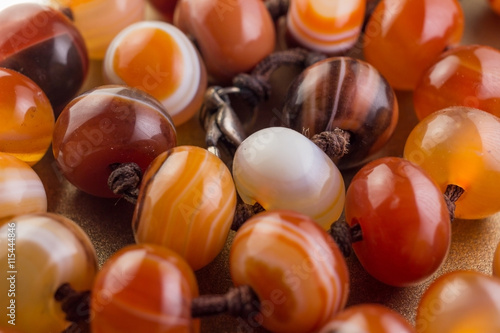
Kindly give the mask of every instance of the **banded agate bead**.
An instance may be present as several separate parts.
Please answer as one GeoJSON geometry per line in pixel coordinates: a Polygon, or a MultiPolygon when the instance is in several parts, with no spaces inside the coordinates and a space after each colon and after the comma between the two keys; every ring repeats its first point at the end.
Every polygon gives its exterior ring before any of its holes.
{"type": "Polygon", "coordinates": [[[179,29],[165,22],[153,22],[149,21],[132,24],[120,32],[112,41],[106,53],[103,69],[104,75],[108,83],[128,85],[145,91],[160,101],[165,107],[175,124],[179,125],[190,119],[201,107],[207,85],[207,76],[205,67],[196,49],[185,35],[179,29]]]}
{"type": "MultiPolygon", "coordinates": [[[[59,302],[54,299],[55,292],[63,283],[68,283],[77,291],[90,290],[96,273],[98,269],[96,253],[90,240],[83,230],[74,222],[60,215],[48,213],[36,214],[18,216],[4,223],[0,228],[0,266],[2,270],[2,277],[0,281],[0,287],[7,292],[1,294],[0,300],[3,310],[8,307],[11,299],[7,293],[11,282],[8,278],[14,276],[15,282],[15,305],[16,313],[15,328],[23,332],[37,333],[60,332],[69,326],[59,302]],[[15,234],[15,260],[11,261],[8,249],[10,234],[15,234]]],[[[10,326],[5,319],[0,324],[1,328],[10,326]]]]}
{"type": "Polygon", "coordinates": [[[174,125],[162,105],[155,99],[143,91],[123,86],[111,86],[98,87],[82,94],[69,103],[56,121],[53,138],[53,153],[57,164],[66,178],[74,185],[83,191],[96,196],[107,197],[116,197],[107,186],[108,177],[117,163],[135,162],[144,171],[155,157],[176,145],[176,133],[174,125]]]}
{"type": "Polygon", "coordinates": [[[97,275],[92,291],[91,300],[91,328],[93,333],[120,333],[125,332],[132,333],[155,332],[169,333],[178,332],[199,332],[199,320],[191,320],[191,300],[198,295],[198,288],[196,278],[188,264],[176,253],[166,248],[150,244],[148,245],[130,245],[120,250],[109,259],[97,275]]]}
{"type": "Polygon", "coordinates": [[[500,279],[484,275],[480,273],[471,271],[455,271],[442,276],[433,282],[423,295],[418,306],[416,318],[416,328],[418,332],[426,333],[447,332],[486,332],[491,333],[500,331],[500,279]]]}
{"type": "Polygon", "coordinates": [[[47,196],[42,182],[37,174],[29,165],[13,156],[0,152],[0,224],[4,222],[5,220],[14,216],[23,214],[47,212],[47,196]]]}
{"type": "Polygon", "coordinates": [[[22,160],[30,165],[37,163],[45,154],[50,146],[54,124],[54,114],[50,102],[40,87],[27,77],[15,71],[3,68],[0,68],[0,118],[3,120],[0,124],[0,151],[10,154],[22,160]]]}
{"type": "Polygon", "coordinates": [[[193,36],[201,52],[209,73],[218,81],[229,81],[236,75],[242,72],[248,72],[263,59],[274,51],[276,39],[276,34],[273,21],[263,2],[259,0],[179,0],[174,17],[174,23],[184,32],[193,36]]]}
{"type": "Polygon", "coordinates": [[[436,58],[448,47],[457,45],[462,37],[464,25],[464,18],[462,9],[458,0],[383,0],[377,5],[366,26],[363,47],[365,59],[377,68],[395,90],[413,90],[424,71],[433,64],[436,58]]]}
{"type": "Polygon", "coordinates": [[[495,11],[499,16],[500,14],[500,0],[489,0],[489,3],[490,5],[494,12],[495,11]]]}
{"type": "Polygon", "coordinates": [[[493,275],[494,275],[500,278],[500,242],[497,246],[494,256],[493,263],[493,275]]]}
{"type": "Polygon", "coordinates": [[[355,44],[360,35],[365,13],[366,0],[353,0],[349,1],[337,0],[292,0],[286,19],[287,29],[291,38],[300,45],[308,49],[331,55],[335,54],[339,54],[348,50],[355,44]]]}
{"type": "Polygon", "coordinates": [[[272,332],[315,332],[330,320],[334,314],[343,309],[347,301],[349,289],[349,279],[347,267],[342,255],[331,237],[307,216],[290,211],[262,212],[248,220],[236,234],[231,247],[229,260],[231,276],[235,285],[249,285],[258,295],[261,305],[260,313],[253,320],[272,332]]]}
{"type": "Polygon", "coordinates": [[[422,76],[414,92],[414,105],[418,118],[422,119],[433,112],[452,106],[465,106],[472,107],[486,111],[500,117],[500,87],[498,83],[500,79],[500,51],[489,46],[475,45],[467,45],[454,48],[442,54],[436,61],[422,76]]]}
{"type": "Polygon", "coordinates": [[[500,181],[500,119],[491,114],[476,109],[456,106],[438,111],[425,118],[412,130],[407,139],[404,150],[404,158],[422,167],[437,183],[443,194],[449,184],[458,185],[465,190],[456,203],[455,217],[466,219],[481,219],[500,211],[500,203],[497,199],[497,194],[500,181]]]}
{"type": "Polygon", "coordinates": [[[149,0],[149,2],[162,16],[167,22],[173,22],[173,18],[175,9],[178,2],[178,0],[149,0]]]}
{"type": "Polygon", "coordinates": [[[337,164],[342,168],[350,167],[360,164],[384,146],[393,133],[397,123],[399,110],[396,95],[387,82],[374,67],[365,62],[347,57],[335,57],[324,60],[309,67],[296,78],[288,90],[283,110],[283,120],[286,126],[301,132],[306,132],[310,136],[326,131],[330,131],[338,127],[351,133],[349,152],[337,164]]]}
{"type": "Polygon", "coordinates": [[[203,267],[212,261],[220,252],[224,246],[233,220],[236,204],[236,192],[230,172],[226,166],[219,158],[202,148],[191,146],[179,146],[159,155],[151,164],[144,176],[133,219],[133,227],[135,238],[138,243],[152,243],[162,245],[180,254],[189,264],[195,270],[203,267]]]}
{"type": "Polygon", "coordinates": [[[269,127],[256,132],[243,141],[236,151],[233,162],[233,177],[238,192],[241,198],[245,203],[254,205],[257,201],[265,210],[290,209],[308,215],[326,230],[335,221],[339,218],[343,210],[345,195],[345,187],[341,173],[328,156],[311,141],[301,134],[288,128],[278,127],[269,127]]]}

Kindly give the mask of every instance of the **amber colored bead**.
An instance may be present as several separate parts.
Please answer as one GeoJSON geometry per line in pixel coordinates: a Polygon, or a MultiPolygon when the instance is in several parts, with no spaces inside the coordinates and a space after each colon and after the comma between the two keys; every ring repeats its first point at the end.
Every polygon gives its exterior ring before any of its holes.
{"type": "Polygon", "coordinates": [[[195,275],[187,263],[176,253],[166,248],[155,245],[131,245],[120,250],[108,259],[96,277],[91,296],[91,327],[93,333],[147,333],[194,333],[199,332],[199,321],[191,319],[191,302],[193,298],[198,296],[198,288],[195,275]]]}
{"type": "Polygon", "coordinates": [[[345,213],[347,222],[351,227],[357,224],[361,227],[363,240],[352,244],[355,252],[364,268],[375,278],[387,284],[397,286],[405,286],[418,283],[430,277],[440,266],[447,255],[451,240],[451,233],[449,213],[442,193],[435,183],[423,169],[402,158],[389,157],[376,160],[364,166],[354,177],[347,191],[345,213]]]}
{"type": "Polygon", "coordinates": [[[144,176],[133,220],[133,227],[136,241],[140,243],[152,243],[162,245],[171,249],[178,253],[196,270],[208,264],[218,255],[224,246],[233,220],[236,203],[236,191],[230,172],[224,163],[216,156],[204,149],[192,146],[179,146],[159,155],[151,164],[144,176]]]}
{"type": "Polygon", "coordinates": [[[496,13],[500,15],[500,0],[489,0],[489,3],[491,7],[496,13]]]}
{"type": "Polygon", "coordinates": [[[465,332],[493,333],[500,332],[500,279],[471,271],[455,271],[442,276],[433,282],[423,295],[418,306],[416,318],[416,328],[418,333],[465,332]]]}
{"type": "Polygon", "coordinates": [[[443,194],[449,184],[461,186],[465,191],[456,203],[455,215],[457,218],[472,219],[484,218],[500,211],[500,202],[497,197],[500,180],[500,119],[489,113],[476,109],[457,106],[438,111],[423,119],[412,131],[407,139],[404,150],[405,158],[423,167],[438,184],[443,194]]]}
{"type": "Polygon", "coordinates": [[[493,264],[493,275],[494,275],[500,278],[500,242],[497,247],[494,255],[493,264]]]}
{"type": "Polygon", "coordinates": [[[314,332],[319,329],[335,314],[345,306],[349,290],[349,277],[345,261],[331,237],[312,220],[304,215],[290,211],[276,211],[259,213],[247,221],[236,234],[231,247],[229,260],[231,276],[235,285],[249,285],[258,295],[261,305],[260,313],[252,320],[273,332],[314,332]]]}
{"type": "Polygon", "coordinates": [[[367,61],[376,67],[389,82],[394,89],[401,90],[413,90],[424,71],[433,64],[436,59],[447,47],[460,43],[464,27],[464,20],[462,8],[458,0],[382,0],[376,7],[367,24],[364,39],[364,54],[367,61]]]}

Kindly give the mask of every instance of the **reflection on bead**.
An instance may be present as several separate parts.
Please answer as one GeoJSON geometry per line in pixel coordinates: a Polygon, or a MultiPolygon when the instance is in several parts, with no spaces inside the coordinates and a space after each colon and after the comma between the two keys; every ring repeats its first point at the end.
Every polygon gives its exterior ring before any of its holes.
{"type": "Polygon", "coordinates": [[[50,102],[40,88],[29,78],[17,72],[0,67],[0,151],[10,154],[32,165],[39,161],[45,154],[51,142],[54,125],[54,115],[50,102]]]}
{"type": "Polygon", "coordinates": [[[351,167],[359,164],[383,147],[394,131],[398,118],[398,105],[396,97],[392,89],[387,82],[374,67],[362,61],[347,57],[334,57],[320,62],[308,68],[297,77],[288,90],[283,111],[285,125],[300,132],[306,132],[310,136],[325,131],[331,131],[337,127],[350,132],[351,136],[348,154],[339,161],[339,167],[351,167]]]}
{"type": "MultiPolygon", "coordinates": [[[[61,308],[61,304],[53,299],[57,289],[64,283],[68,283],[77,291],[90,290],[98,268],[96,253],[90,240],[83,230],[74,222],[60,215],[48,213],[18,216],[4,223],[0,229],[0,267],[2,271],[2,277],[0,281],[0,289],[7,291],[0,296],[2,309],[6,309],[11,299],[15,299],[16,316],[15,327],[23,332],[37,333],[60,332],[69,325],[61,308]],[[8,246],[9,233],[15,232],[15,254],[14,267],[7,267],[9,255],[8,246]],[[15,275],[15,296],[9,297],[8,293],[10,282],[7,278],[15,275]],[[15,270],[17,273],[8,273],[15,270]]],[[[0,327],[8,327],[7,320],[1,320],[0,327]]]]}
{"type": "Polygon", "coordinates": [[[500,278],[500,242],[497,246],[494,257],[493,262],[493,275],[494,275],[500,278]]]}
{"type": "Polygon", "coordinates": [[[199,295],[196,278],[190,267],[181,257],[171,250],[155,245],[131,245],[120,250],[109,259],[98,274],[91,294],[91,327],[93,333],[120,333],[125,332],[132,333],[155,332],[169,333],[180,332],[199,333],[199,320],[191,320],[191,300],[199,295]]]}
{"type": "Polygon", "coordinates": [[[500,0],[489,0],[489,3],[491,7],[496,13],[500,15],[500,0]]]}
{"type": "Polygon", "coordinates": [[[447,185],[452,184],[462,187],[465,191],[456,203],[455,217],[469,219],[478,219],[486,217],[500,211],[500,202],[497,198],[498,188],[500,184],[500,119],[486,112],[471,108],[463,107],[451,107],[434,113],[422,120],[412,131],[407,139],[404,150],[405,158],[423,167],[438,184],[442,192],[445,192],[447,185]]]}
{"type": "Polygon", "coordinates": [[[108,83],[123,84],[146,91],[161,102],[165,107],[176,125],[186,122],[200,109],[207,85],[206,70],[195,48],[186,36],[179,29],[165,22],[155,22],[148,21],[133,24],[120,32],[112,41],[106,53],[103,71],[108,83]]]}
{"type": "Polygon", "coordinates": [[[275,211],[261,213],[251,218],[239,229],[232,243],[229,260],[231,276],[235,285],[249,285],[257,294],[261,302],[261,310],[254,320],[272,332],[314,332],[320,328],[346,305],[349,289],[349,278],[346,264],[340,252],[331,237],[307,216],[290,211],[275,211]]]}
{"type": "Polygon", "coordinates": [[[171,120],[164,108],[157,100],[140,90],[122,86],[101,86],[79,96],[69,103],[56,121],[53,139],[53,151],[57,164],[66,178],[78,188],[90,194],[105,197],[115,197],[106,184],[114,164],[132,162],[136,163],[144,171],[155,157],[176,145],[176,132],[171,120]]]}
{"type": "Polygon", "coordinates": [[[153,243],[162,245],[171,249],[178,253],[196,270],[208,264],[218,255],[224,246],[234,215],[236,203],[236,192],[230,172],[220,159],[206,150],[198,147],[190,146],[180,146],[160,155],[154,160],[144,176],[133,220],[133,225],[136,241],[140,243],[153,243]]]}
{"type": "Polygon", "coordinates": [[[293,130],[281,127],[271,127],[256,132],[250,136],[240,145],[235,154],[233,164],[233,177],[239,194],[244,202],[248,204],[258,203],[267,210],[282,209],[291,209],[309,216],[326,229],[339,218],[344,206],[345,190],[343,179],[338,169],[324,152],[303,135],[293,130]]]}
{"type": "Polygon", "coordinates": [[[160,13],[167,22],[172,22],[175,9],[176,6],[178,2],[178,0],[149,0],[149,4],[150,2],[156,10],[160,13]]]}
{"type": "Polygon", "coordinates": [[[425,333],[446,332],[500,332],[500,279],[484,275],[478,272],[456,271],[444,275],[435,280],[422,296],[417,310],[416,323],[417,332],[425,333]]]}

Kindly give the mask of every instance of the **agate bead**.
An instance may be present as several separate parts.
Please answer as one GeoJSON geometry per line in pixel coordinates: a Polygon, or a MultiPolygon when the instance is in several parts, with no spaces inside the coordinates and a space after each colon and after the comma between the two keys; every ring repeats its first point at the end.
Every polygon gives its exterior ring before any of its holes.
{"type": "Polygon", "coordinates": [[[136,242],[141,243],[152,243],[162,245],[173,250],[181,255],[190,265],[195,270],[201,268],[213,260],[220,252],[224,246],[233,220],[236,203],[236,192],[230,172],[224,163],[216,156],[204,149],[192,146],[179,146],[159,155],[151,164],[144,176],[133,220],[133,226],[136,242]]]}
{"type": "Polygon", "coordinates": [[[235,285],[249,285],[258,295],[261,305],[260,313],[253,320],[273,332],[315,332],[319,329],[339,311],[344,308],[348,297],[349,287],[349,278],[346,263],[332,238],[307,216],[290,211],[262,212],[248,220],[236,234],[231,247],[229,261],[231,276],[235,285]]]}
{"type": "Polygon", "coordinates": [[[273,21],[263,2],[259,0],[179,0],[174,17],[174,23],[184,32],[193,36],[200,49],[209,73],[218,81],[228,81],[241,72],[248,72],[263,59],[274,51],[276,39],[276,34],[273,21]]]}
{"type": "Polygon", "coordinates": [[[347,191],[345,209],[346,221],[352,227],[359,224],[363,239],[353,244],[353,249],[364,268],[374,277],[384,283],[395,286],[408,286],[421,282],[435,273],[447,256],[451,240],[451,227],[449,213],[442,193],[435,183],[423,169],[404,159],[393,157],[388,157],[373,161],[364,166],[354,177],[347,191]]]}
{"type": "Polygon", "coordinates": [[[414,105],[418,118],[422,119],[433,112],[452,106],[465,106],[472,107],[486,111],[500,117],[500,87],[498,83],[500,79],[500,51],[489,46],[475,45],[468,45],[454,48],[440,56],[432,66],[422,76],[414,92],[414,105]]]}
{"type": "Polygon", "coordinates": [[[124,332],[133,333],[152,332],[150,333],[199,332],[199,320],[191,320],[191,300],[199,295],[196,278],[188,264],[172,250],[155,245],[131,245],[120,250],[109,259],[97,275],[92,291],[91,300],[91,327],[93,333],[120,333],[124,332]]]}
{"type": "Polygon", "coordinates": [[[149,21],[132,24],[120,32],[112,41],[106,53],[103,71],[108,83],[128,85],[145,91],[160,101],[165,107],[176,125],[183,123],[190,119],[201,107],[207,85],[207,77],[205,67],[192,43],[179,29],[165,22],[153,22],[149,21]]]}
{"type": "Polygon", "coordinates": [[[56,121],[53,139],[53,153],[58,166],[69,181],[81,190],[93,195],[105,197],[115,197],[107,185],[108,177],[117,163],[135,162],[144,171],[155,157],[176,145],[176,130],[164,108],[158,101],[143,91],[123,86],[102,86],[82,94],[69,103],[56,121]]]}
{"type": "Polygon", "coordinates": [[[363,47],[365,59],[377,68],[395,90],[413,90],[424,71],[433,64],[437,57],[448,47],[456,45],[460,42],[463,33],[464,23],[463,11],[458,0],[383,0],[377,5],[366,26],[363,47]]]}
{"type": "Polygon", "coordinates": [[[339,218],[344,206],[345,192],[344,182],[339,170],[327,155],[312,142],[300,133],[284,127],[269,127],[256,132],[243,141],[236,151],[233,162],[233,177],[238,192],[243,201],[248,204],[254,204],[258,202],[265,210],[286,209],[291,209],[309,216],[325,229],[329,228],[331,224],[339,218]]]}
{"type": "MultiPolygon", "coordinates": [[[[59,302],[54,299],[54,294],[62,284],[69,283],[74,290],[79,291],[89,290],[92,286],[95,275],[98,269],[96,253],[90,240],[83,230],[74,222],[60,215],[47,213],[18,216],[4,223],[0,228],[0,266],[2,270],[2,277],[0,281],[0,286],[5,292],[0,297],[3,310],[8,308],[11,299],[15,299],[15,312],[18,314],[15,319],[15,328],[23,332],[37,333],[60,332],[69,326],[59,302]],[[12,282],[15,286],[15,296],[9,297],[7,292],[12,282]],[[13,233],[15,246],[14,252],[8,251],[13,233]],[[13,252],[15,257],[10,256],[13,252]]],[[[5,319],[0,322],[0,327],[10,327],[5,319]]]]}
{"type": "Polygon", "coordinates": [[[283,110],[283,120],[286,126],[301,132],[305,132],[310,136],[326,131],[330,131],[338,127],[351,134],[348,154],[338,161],[339,167],[343,168],[355,166],[361,163],[383,147],[394,131],[398,118],[398,105],[395,93],[387,82],[374,67],[365,62],[347,57],[335,57],[324,60],[309,67],[296,78],[288,90],[283,110]]]}
{"type": "Polygon", "coordinates": [[[492,270],[494,275],[500,278],[500,242],[497,246],[494,256],[493,263],[493,268],[492,270]]]}
{"type": "Polygon", "coordinates": [[[484,275],[478,272],[466,271],[455,271],[444,275],[435,280],[422,296],[417,310],[416,321],[416,328],[418,332],[425,333],[448,332],[484,332],[492,333],[500,331],[500,279],[484,275]]]}
{"type": "Polygon", "coordinates": [[[499,16],[500,14],[500,0],[489,0],[489,3],[490,5],[494,12],[495,11],[499,16]]]}
{"type": "Polygon", "coordinates": [[[412,130],[407,139],[404,150],[405,158],[422,167],[437,182],[443,194],[449,184],[458,185],[465,190],[456,203],[455,217],[469,219],[481,219],[500,211],[500,202],[497,198],[498,188],[500,184],[500,119],[491,114],[476,109],[464,107],[451,107],[434,113],[425,118],[412,130]]]}
{"type": "Polygon", "coordinates": [[[50,145],[54,126],[54,116],[51,104],[44,93],[39,86],[35,84],[32,80],[18,72],[0,67],[0,117],[2,121],[0,125],[0,151],[10,154],[22,160],[30,165],[35,164],[44,156],[50,145]]]}

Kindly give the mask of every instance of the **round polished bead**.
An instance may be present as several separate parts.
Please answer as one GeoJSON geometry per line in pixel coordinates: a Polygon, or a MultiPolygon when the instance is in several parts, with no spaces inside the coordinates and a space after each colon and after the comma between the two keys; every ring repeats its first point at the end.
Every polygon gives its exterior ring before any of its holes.
{"type": "Polygon", "coordinates": [[[261,303],[260,312],[253,320],[273,332],[314,332],[322,327],[331,317],[345,306],[349,290],[349,278],[346,264],[339,250],[331,237],[307,216],[290,211],[276,211],[260,213],[251,218],[239,229],[232,243],[229,260],[231,276],[235,285],[249,285],[257,294],[261,303]]]}
{"type": "Polygon", "coordinates": [[[500,183],[500,119],[486,112],[471,108],[463,107],[451,107],[434,113],[422,120],[412,131],[407,139],[404,150],[405,158],[423,167],[438,184],[443,194],[449,184],[457,185],[465,190],[456,203],[455,217],[469,219],[478,219],[486,217],[500,211],[500,202],[497,198],[498,187],[500,183]]]}
{"type": "Polygon", "coordinates": [[[229,170],[223,162],[216,156],[204,149],[192,146],[179,146],[159,155],[151,164],[144,176],[133,220],[133,226],[136,242],[141,243],[152,243],[162,245],[171,249],[180,254],[190,265],[195,270],[201,268],[213,260],[220,252],[224,246],[233,220],[236,203],[236,190],[229,170]]]}
{"type": "Polygon", "coordinates": [[[494,275],[500,278],[500,242],[497,246],[494,256],[493,263],[493,275],[494,275]]]}

